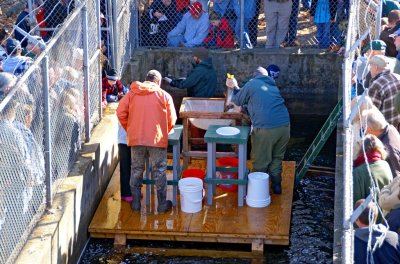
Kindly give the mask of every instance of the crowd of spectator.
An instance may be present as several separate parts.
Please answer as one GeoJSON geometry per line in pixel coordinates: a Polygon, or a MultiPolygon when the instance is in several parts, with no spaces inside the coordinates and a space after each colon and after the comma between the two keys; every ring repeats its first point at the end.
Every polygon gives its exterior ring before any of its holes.
{"type": "MultiPolygon", "coordinates": [[[[250,49],[257,45],[258,27],[261,6],[264,6],[266,40],[265,49],[293,46],[300,46],[301,44],[297,38],[297,30],[300,8],[300,0],[247,0],[241,11],[241,0],[214,0],[208,1],[190,0],[154,0],[150,6],[144,10],[140,20],[140,38],[142,46],[173,47],[191,47],[204,46],[210,48],[230,48],[239,47],[250,49]],[[243,15],[243,31],[241,31],[241,15],[243,15]]],[[[317,28],[316,35],[318,47],[332,51],[338,51],[343,42],[344,29],[341,25],[347,22],[349,4],[348,0],[317,0],[315,1],[301,1],[302,9],[307,12],[311,22],[314,22],[317,28]]]]}

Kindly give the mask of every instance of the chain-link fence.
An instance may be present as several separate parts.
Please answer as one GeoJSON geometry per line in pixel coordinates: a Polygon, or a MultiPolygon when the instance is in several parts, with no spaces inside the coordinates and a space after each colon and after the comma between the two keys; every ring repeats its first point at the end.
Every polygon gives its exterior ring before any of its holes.
{"type": "MultiPolygon", "coordinates": [[[[378,52],[372,45],[372,41],[379,39],[381,28],[381,17],[387,16],[389,12],[382,12],[382,1],[364,0],[356,0],[350,1],[348,25],[346,36],[346,42],[344,54],[343,75],[343,154],[342,162],[343,166],[343,225],[341,241],[334,242],[341,246],[341,258],[338,259],[343,263],[353,263],[354,259],[354,232],[353,227],[354,223],[371,201],[378,206],[378,201],[377,197],[379,189],[371,174],[371,170],[367,162],[367,173],[363,176],[370,177],[370,192],[363,204],[353,211],[353,184],[348,184],[353,182],[353,151],[357,142],[364,146],[364,136],[369,127],[360,128],[367,124],[360,124],[360,113],[364,110],[370,108],[370,106],[365,107],[365,98],[368,96],[365,89],[365,85],[369,69],[369,60],[379,52],[386,53],[381,48],[378,52]],[[362,95],[354,99],[352,103],[351,101],[356,95],[362,95]]],[[[371,235],[367,243],[372,247],[368,247],[366,255],[364,259],[371,257],[370,253],[374,251],[376,246],[371,240],[371,235]]],[[[369,224],[369,231],[376,222],[371,220],[369,224]]],[[[364,157],[366,154],[365,146],[360,151],[364,157]]],[[[393,43],[393,38],[388,43],[393,43]]]]}
{"type": "MultiPolygon", "coordinates": [[[[57,1],[47,0],[40,6],[51,5],[55,11],[61,2],[73,6],[64,19],[50,31],[47,27],[44,32],[51,32],[49,42],[33,41],[33,47],[41,47],[26,68],[22,68],[18,78],[11,73],[18,74],[15,70],[10,73],[0,73],[0,80],[0,119],[0,263],[13,263],[31,231],[54,196],[63,179],[67,176],[77,156],[82,142],[90,139],[90,129],[100,120],[101,90],[101,76],[100,59],[102,52],[100,48],[100,1],[57,1]]],[[[41,35],[38,24],[29,29],[21,31],[22,41],[36,39],[35,32],[41,35]]],[[[7,54],[1,65],[5,66],[15,57],[7,54]]],[[[50,22],[47,18],[42,21],[50,22]]]]}
{"type": "Polygon", "coordinates": [[[210,48],[220,48],[231,49],[235,48],[250,49],[255,47],[264,48],[297,47],[306,48],[321,48],[336,52],[343,43],[346,30],[348,11],[348,0],[327,1],[321,0],[317,1],[305,0],[269,1],[265,0],[175,0],[137,0],[138,18],[140,26],[137,28],[140,39],[136,45],[151,47],[183,47],[204,46],[210,48]]]}

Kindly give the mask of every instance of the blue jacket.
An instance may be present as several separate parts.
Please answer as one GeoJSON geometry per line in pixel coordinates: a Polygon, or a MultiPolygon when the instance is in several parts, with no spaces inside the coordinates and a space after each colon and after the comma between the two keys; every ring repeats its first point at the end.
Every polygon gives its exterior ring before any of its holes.
{"type": "Polygon", "coordinates": [[[185,47],[191,47],[200,46],[203,42],[203,40],[207,37],[209,29],[209,17],[207,13],[203,12],[200,18],[194,19],[188,11],[183,17],[181,21],[178,23],[174,29],[168,33],[168,38],[174,37],[176,36],[183,35],[184,39],[185,47]]]}
{"type": "Polygon", "coordinates": [[[207,58],[198,64],[194,66],[193,70],[189,73],[186,79],[176,79],[171,82],[170,85],[181,89],[187,89],[188,97],[202,97],[206,98],[213,97],[215,93],[217,86],[217,77],[216,72],[213,66],[211,58],[207,58]]]}
{"type": "MultiPolygon", "coordinates": [[[[256,1],[254,0],[247,0],[245,1],[244,10],[244,18],[247,19],[251,19],[255,16],[256,6],[256,1]]],[[[240,0],[231,0],[232,2],[233,8],[237,17],[240,17],[241,11],[240,4],[240,0]]]]}
{"type": "Polygon", "coordinates": [[[247,106],[248,111],[252,124],[254,128],[275,128],[287,125],[290,123],[289,114],[279,90],[277,87],[273,78],[263,75],[258,75],[246,83],[232,99],[232,102],[239,106],[247,106]]]}
{"type": "MultiPolygon", "coordinates": [[[[383,224],[373,225],[372,240],[372,247],[374,247],[378,237],[382,235],[384,231],[388,231],[387,232],[386,236],[382,245],[375,250],[373,254],[368,256],[370,260],[368,263],[372,263],[371,259],[373,256],[373,263],[381,263],[400,264],[400,243],[399,236],[396,232],[389,231],[387,229],[383,224]]],[[[367,254],[368,254],[367,247],[369,235],[369,229],[370,228],[366,227],[355,229],[354,246],[354,264],[367,264],[367,254]]]]}

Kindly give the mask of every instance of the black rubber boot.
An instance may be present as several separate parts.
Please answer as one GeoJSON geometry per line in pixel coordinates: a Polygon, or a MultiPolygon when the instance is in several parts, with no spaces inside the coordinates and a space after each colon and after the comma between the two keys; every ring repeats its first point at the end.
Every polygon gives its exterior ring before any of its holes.
{"type": "Polygon", "coordinates": [[[170,200],[166,200],[166,192],[158,191],[157,190],[158,205],[157,210],[159,213],[163,213],[171,210],[172,208],[172,203],[170,200]]]}
{"type": "Polygon", "coordinates": [[[133,210],[134,211],[140,211],[141,207],[141,189],[137,189],[136,188],[132,189],[132,194],[133,200],[131,206],[131,207],[133,210]]]}
{"type": "Polygon", "coordinates": [[[281,194],[282,192],[281,181],[281,177],[271,175],[272,188],[272,192],[275,194],[281,194]]]}

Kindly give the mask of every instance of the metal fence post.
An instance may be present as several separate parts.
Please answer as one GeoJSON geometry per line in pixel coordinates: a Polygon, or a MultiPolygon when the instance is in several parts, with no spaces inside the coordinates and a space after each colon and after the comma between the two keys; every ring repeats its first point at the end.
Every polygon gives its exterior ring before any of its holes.
{"type": "Polygon", "coordinates": [[[347,121],[350,115],[350,94],[351,84],[352,60],[354,55],[354,51],[350,51],[351,45],[354,36],[353,31],[354,23],[354,19],[357,15],[355,11],[356,5],[355,1],[350,1],[350,9],[348,29],[346,43],[346,55],[343,64],[342,72],[343,78],[343,127],[344,131],[343,136],[343,171],[344,175],[343,180],[343,224],[342,247],[342,263],[353,263],[354,252],[353,237],[353,232],[352,225],[347,224],[351,217],[353,210],[353,196],[352,175],[352,164],[351,149],[352,145],[351,142],[352,138],[351,133],[351,126],[348,126],[347,121]]]}
{"type": "Polygon", "coordinates": [[[241,0],[240,3],[240,39],[240,47],[241,51],[243,50],[244,46],[244,0],[241,0]]]}
{"type": "MultiPolygon", "coordinates": [[[[102,68],[101,63],[101,57],[103,54],[102,55],[101,44],[102,39],[101,34],[101,24],[100,13],[101,15],[100,6],[100,0],[97,0],[96,3],[96,10],[98,38],[98,48],[100,52],[99,54],[98,65],[98,71],[101,77],[102,72],[101,71],[102,68]]],[[[102,84],[102,79],[100,78],[98,78],[98,84],[100,88],[99,91],[99,96],[98,103],[99,101],[98,109],[98,113],[100,120],[102,117],[102,88],[101,90],[102,84]]]]}
{"type": "Polygon", "coordinates": [[[381,30],[381,25],[382,7],[382,0],[378,0],[376,13],[377,17],[376,15],[375,35],[375,39],[379,39],[380,34],[381,30]]]}
{"type": "Polygon", "coordinates": [[[114,18],[113,17],[113,11],[112,11],[114,7],[112,6],[112,2],[111,0],[107,0],[107,19],[108,37],[108,41],[109,47],[107,47],[110,61],[111,65],[112,68],[116,68],[116,66],[115,62],[116,62],[114,54],[114,37],[113,26],[112,26],[114,18]],[[111,50],[111,54],[110,56],[110,52],[111,50]]]}
{"type": "Polygon", "coordinates": [[[118,23],[117,4],[117,0],[112,0],[112,18],[113,38],[112,40],[114,44],[113,54],[114,68],[115,69],[119,72],[120,69],[119,68],[120,66],[118,62],[119,62],[119,49],[118,45],[119,41],[118,37],[119,37],[117,25],[118,23]]]}
{"type": "Polygon", "coordinates": [[[43,98],[44,120],[43,118],[44,124],[44,146],[45,162],[46,184],[46,202],[48,208],[52,205],[52,158],[51,147],[52,143],[51,140],[50,117],[49,92],[49,67],[48,56],[43,57],[42,66],[43,90],[43,98]]]}
{"type": "Polygon", "coordinates": [[[88,142],[90,139],[90,103],[89,82],[89,78],[90,66],[89,59],[88,36],[88,26],[87,9],[87,5],[83,6],[81,13],[82,14],[83,36],[83,60],[84,82],[84,106],[85,112],[84,110],[85,130],[85,142],[88,142]]]}

